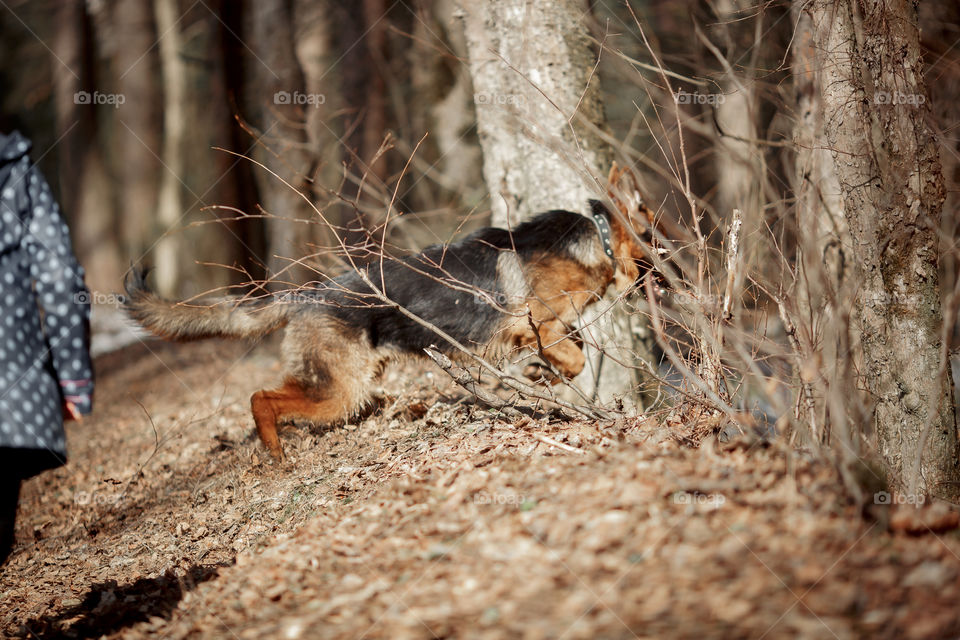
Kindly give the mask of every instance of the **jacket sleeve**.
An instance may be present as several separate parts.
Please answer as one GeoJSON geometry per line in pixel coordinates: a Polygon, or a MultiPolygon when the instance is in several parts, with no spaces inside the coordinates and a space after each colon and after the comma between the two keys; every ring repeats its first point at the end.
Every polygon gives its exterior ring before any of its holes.
{"type": "Polygon", "coordinates": [[[23,241],[30,263],[30,273],[35,285],[37,298],[43,313],[44,330],[53,365],[65,400],[73,402],[80,413],[87,414],[92,410],[93,378],[89,346],[90,295],[84,283],[84,273],[72,251],[68,229],[62,219],[47,182],[36,168],[31,168],[26,176],[28,209],[25,219],[26,227],[23,241]]]}

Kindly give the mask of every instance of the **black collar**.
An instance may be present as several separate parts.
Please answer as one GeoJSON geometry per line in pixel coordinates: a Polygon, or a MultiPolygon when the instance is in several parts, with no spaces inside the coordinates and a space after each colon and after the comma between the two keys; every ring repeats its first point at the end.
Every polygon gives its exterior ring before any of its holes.
{"type": "Polygon", "coordinates": [[[597,226],[604,253],[615,263],[615,257],[612,245],[612,231],[607,215],[596,213],[592,215],[593,223],[597,226]]]}

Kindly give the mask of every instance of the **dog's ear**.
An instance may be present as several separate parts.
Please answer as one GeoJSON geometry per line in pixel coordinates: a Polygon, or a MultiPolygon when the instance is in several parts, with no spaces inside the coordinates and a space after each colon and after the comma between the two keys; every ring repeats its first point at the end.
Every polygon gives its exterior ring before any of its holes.
{"type": "Polygon", "coordinates": [[[653,212],[646,206],[636,173],[628,167],[621,167],[613,162],[608,178],[608,196],[618,209],[635,228],[639,227],[648,229],[653,227],[655,222],[653,212]]]}
{"type": "Polygon", "coordinates": [[[637,175],[629,167],[620,167],[614,162],[609,175],[608,196],[629,226],[627,245],[641,276],[654,270],[652,252],[659,252],[658,245],[654,231],[657,227],[654,214],[645,204],[637,175]]]}
{"type": "Polygon", "coordinates": [[[592,215],[596,216],[599,215],[606,217],[608,221],[612,221],[613,217],[612,213],[605,203],[603,201],[595,199],[589,199],[589,203],[592,215]]]}

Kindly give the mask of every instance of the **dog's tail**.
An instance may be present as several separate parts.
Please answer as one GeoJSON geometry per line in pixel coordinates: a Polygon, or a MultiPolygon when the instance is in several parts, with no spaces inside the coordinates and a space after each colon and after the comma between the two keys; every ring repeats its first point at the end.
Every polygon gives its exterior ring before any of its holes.
{"type": "Polygon", "coordinates": [[[169,340],[186,341],[215,337],[229,338],[233,339],[259,337],[280,329],[287,324],[292,305],[273,300],[264,301],[227,298],[212,302],[185,303],[163,299],[146,285],[146,271],[134,268],[125,280],[126,299],[124,305],[128,313],[136,322],[155,335],[169,340]]]}

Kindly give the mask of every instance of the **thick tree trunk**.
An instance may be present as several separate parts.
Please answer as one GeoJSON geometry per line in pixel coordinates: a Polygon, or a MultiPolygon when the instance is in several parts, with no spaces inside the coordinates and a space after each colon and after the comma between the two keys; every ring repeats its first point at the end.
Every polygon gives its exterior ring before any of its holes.
{"type": "MultiPolygon", "coordinates": [[[[589,12],[587,4],[576,0],[529,1],[525,0],[485,1],[472,3],[461,2],[477,116],[478,129],[484,158],[484,177],[490,192],[493,225],[509,228],[535,214],[555,208],[585,212],[587,199],[604,193],[612,151],[595,132],[606,127],[595,67],[596,58],[583,17],[589,12]]],[[[640,370],[619,365],[612,361],[635,365],[634,324],[621,305],[609,310],[612,301],[607,300],[584,319],[586,342],[600,344],[613,358],[588,348],[588,365],[575,383],[605,403],[615,397],[634,396],[640,370]],[[597,313],[602,314],[600,323],[594,320],[597,313]]]]}
{"type": "MultiPolygon", "coordinates": [[[[806,361],[801,369],[804,382],[816,390],[812,415],[805,415],[803,422],[811,426],[815,439],[827,440],[830,429],[840,429],[842,438],[847,436],[850,378],[850,317],[854,295],[845,272],[852,255],[841,190],[830,149],[824,136],[823,67],[828,64],[826,52],[817,49],[817,43],[831,27],[829,16],[802,10],[806,3],[793,3],[792,14],[796,26],[792,43],[792,74],[797,102],[794,138],[796,153],[792,186],[796,199],[796,220],[798,236],[798,282],[796,290],[798,336],[806,361]]],[[[848,438],[845,443],[854,451],[858,438],[848,438]]],[[[800,403],[805,413],[812,409],[800,403]]]]}
{"type": "MultiPolygon", "coordinates": [[[[334,45],[336,26],[329,3],[312,0],[295,0],[293,4],[295,31],[295,54],[304,78],[307,95],[322,96],[304,109],[304,121],[308,147],[315,166],[311,176],[311,196],[328,222],[335,224],[340,221],[342,214],[338,212],[341,204],[333,194],[343,177],[342,163],[344,155],[343,128],[338,117],[344,110],[344,102],[338,91],[330,91],[340,84],[339,54],[334,45]]],[[[330,228],[314,216],[314,223],[302,233],[318,246],[336,246],[336,239],[330,228]]],[[[319,263],[331,256],[318,256],[319,263]]]]}
{"type": "Polygon", "coordinates": [[[818,32],[817,47],[828,57],[821,69],[826,135],[833,155],[851,235],[858,274],[858,308],[867,384],[876,404],[875,413],[879,450],[888,468],[893,486],[904,493],[955,498],[960,494],[960,473],[952,385],[941,344],[942,320],[939,285],[937,232],[944,196],[943,179],[935,140],[924,118],[928,111],[928,94],[923,81],[915,6],[906,0],[858,3],[817,0],[810,6],[815,20],[832,27],[818,32]]]}
{"type": "MultiPolygon", "coordinates": [[[[332,19],[338,27],[334,39],[339,61],[337,65],[340,94],[349,117],[343,142],[348,148],[348,165],[355,175],[365,175],[367,184],[385,191],[390,191],[388,157],[375,158],[387,133],[388,109],[385,59],[387,39],[388,11],[394,5],[378,0],[360,0],[353,3],[333,3],[332,19]]],[[[368,233],[384,220],[385,208],[368,192],[360,192],[357,184],[348,181],[343,188],[344,198],[358,203],[357,207],[340,207],[340,223],[346,228],[345,241],[352,248],[363,247],[369,239],[368,233]]],[[[373,258],[365,250],[350,252],[362,263],[373,258]]]]}
{"type": "MultiPolygon", "coordinates": [[[[715,109],[716,123],[721,133],[714,150],[713,159],[716,182],[718,215],[724,220],[730,220],[734,209],[739,209],[743,217],[743,236],[747,238],[762,237],[768,230],[762,196],[766,168],[764,153],[756,142],[761,121],[758,88],[753,75],[758,70],[774,63],[759,58],[765,48],[756,39],[756,30],[763,18],[763,12],[752,19],[746,19],[737,2],[723,0],[711,5],[717,23],[713,31],[718,44],[711,47],[711,55],[720,63],[723,70],[717,77],[722,93],[706,104],[704,109],[715,109]]],[[[744,242],[744,261],[748,271],[754,271],[769,262],[769,256],[764,255],[765,242],[744,242]]]]}
{"type": "Polygon", "coordinates": [[[89,105],[79,104],[76,98],[78,92],[85,89],[85,79],[89,66],[85,53],[89,47],[84,32],[87,21],[83,0],[73,0],[60,3],[53,16],[54,34],[51,47],[53,56],[64,62],[52,65],[53,101],[58,139],[66,134],[58,148],[60,203],[69,219],[76,215],[82,183],[84,157],[90,150],[91,142],[95,135],[95,115],[89,105]]]}
{"type": "Polygon", "coordinates": [[[537,2],[526,0],[486,1],[462,4],[479,133],[484,152],[484,176],[491,193],[492,221],[495,226],[509,227],[537,213],[558,207],[583,212],[588,198],[600,192],[612,159],[610,148],[591,129],[606,127],[599,91],[599,77],[592,73],[597,61],[583,19],[587,6],[577,0],[556,0],[537,2]]]}
{"type": "Polygon", "coordinates": [[[387,68],[387,36],[388,22],[386,16],[391,4],[383,0],[361,0],[363,20],[366,29],[362,40],[368,55],[368,65],[364,90],[363,112],[361,158],[381,181],[387,181],[388,170],[385,158],[374,161],[388,128],[387,87],[385,75],[387,68]]]}
{"type": "MultiPolygon", "coordinates": [[[[457,9],[455,0],[417,0],[415,6],[419,19],[414,21],[410,55],[410,76],[412,92],[409,108],[412,138],[417,139],[425,133],[430,132],[417,154],[431,167],[430,180],[418,180],[406,199],[415,211],[433,211],[446,208],[453,212],[470,210],[486,197],[482,171],[483,157],[476,131],[472,83],[468,66],[460,61],[469,58],[461,22],[455,18],[457,9]]],[[[435,229],[437,239],[444,236],[443,229],[435,229]]],[[[450,220],[451,228],[458,222],[452,212],[450,220]]]]}
{"type": "MultiPolygon", "coordinates": [[[[919,3],[918,7],[922,48],[927,54],[930,101],[933,117],[942,151],[940,155],[945,182],[946,193],[941,226],[941,240],[960,237],[960,137],[951,134],[960,119],[960,67],[956,64],[942,64],[955,53],[956,29],[960,22],[960,3],[919,3]]],[[[953,250],[945,251],[941,256],[940,272],[942,277],[941,286],[944,292],[957,290],[957,280],[960,275],[960,252],[953,250]]],[[[954,329],[954,340],[959,335],[954,329]]]]}

